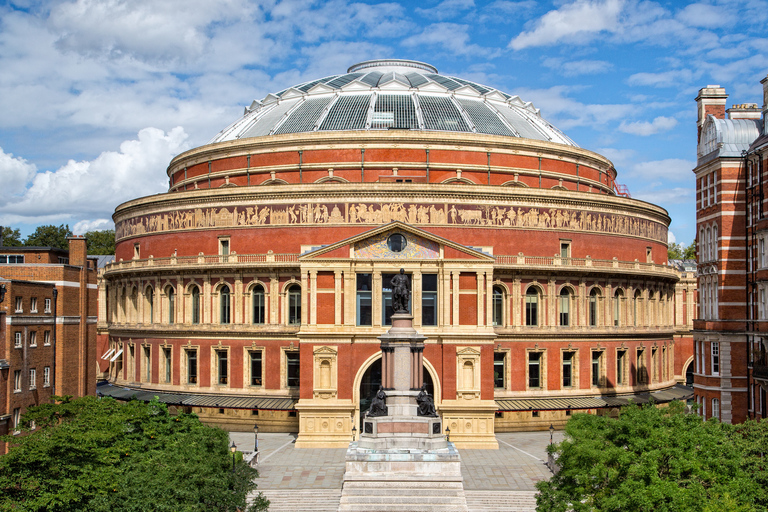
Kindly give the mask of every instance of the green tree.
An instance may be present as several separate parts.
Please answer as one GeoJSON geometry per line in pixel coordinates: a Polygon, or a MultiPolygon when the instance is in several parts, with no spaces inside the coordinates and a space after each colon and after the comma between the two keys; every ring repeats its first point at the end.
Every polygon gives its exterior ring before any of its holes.
{"type": "Polygon", "coordinates": [[[68,225],[63,224],[57,227],[53,225],[46,225],[38,226],[34,232],[27,237],[24,243],[25,246],[52,247],[63,249],[68,249],[67,237],[74,236],[68,225]]]}
{"type": "MultiPolygon", "coordinates": [[[[133,401],[123,404],[111,398],[87,397],[75,400],[64,397],[61,402],[30,408],[23,420],[36,422],[37,429],[24,436],[5,436],[4,440],[12,445],[9,454],[0,457],[0,510],[97,512],[122,511],[196,512],[245,510],[247,494],[254,490],[257,471],[238,458],[234,472],[227,432],[202,424],[194,414],[169,415],[165,405],[156,401],[148,403],[133,401]]],[[[266,510],[268,502],[260,493],[249,510],[266,510]]]]}
{"type": "Polygon", "coordinates": [[[587,511],[646,511],[651,512],[704,511],[764,511],[768,505],[765,462],[759,450],[765,450],[768,433],[768,421],[734,426],[713,420],[705,422],[697,415],[684,413],[684,404],[676,402],[663,409],[652,404],[642,407],[631,405],[623,409],[618,419],[585,414],[574,414],[566,426],[566,440],[549,448],[556,457],[561,470],[548,481],[538,483],[537,510],[544,512],[587,511]]]}
{"type": "Polygon", "coordinates": [[[17,247],[23,245],[21,239],[20,230],[11,228],[7,226],[3,226],[1,235],[0,245],[8,247],[17,247]]]}
{"type": "Polygon", "coordinates": [[[695,241],[686,246],[680,243],[673,243],[669,244],[668,249],[668,259],[695,259],[696,250],[695,241]]]}
{"type": "Polygon", "coordinates": [[[103,230],[101,231],[89,231],[84,234],[87,242],[87,251],[89,255],[115,255],[115,230],[103,230]]]}

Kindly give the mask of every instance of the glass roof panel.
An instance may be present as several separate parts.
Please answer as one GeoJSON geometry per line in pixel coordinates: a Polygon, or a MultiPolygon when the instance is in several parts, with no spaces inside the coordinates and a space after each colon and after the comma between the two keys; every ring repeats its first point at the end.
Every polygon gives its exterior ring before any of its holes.
{"type": "Polygon", "coordinates": [[[276,130],[275,134],[295,133],[312,131],[317,120],[322,112],[333,99],[333,96],[324,96],[326,97],[308,99],[292,112],[282,125],[276,130]]]}
{"type": "Polygon", "coordinates": [[[426,74],[425,76],[430,79],[444,86],[449,90],[453,90],[458,89],[462,85],[448,77],[443,76],[434,74],[426,74]]]}
{"type": "Polygon", "coordinates": [[[460,98],[456,98],[460,105],[466,110],[475,126],[476,130],[481,133],[511,136],[515,135],[499,118],[497,114],[494,112],[481,101],[471,100],[460,98]]]}
{"type": "Polygon", "coordinates": [[[379,71],[374,71],[365,75],[360,81],[372,87],[376,87],[381,77],[384,73],[379,71]]]}
{"type": "Polygon", "coordinates": [[[467,85],[475,89],[481,94],[485,94],[491,90],[476,83],[465,80],[455,77],[451,77],[451,79],[463,85],[467,85]]]}
{"type": "Polygon", "coordinates": [[[298,98],[280,102],[271,109],[266,111],[263,115],[261,115],[254,125],[247,129],[240,137],[243,138],[261,136],[269,134],[275,125],[288,111],[299,103],[302,99],[298,98]]]}
{"type": "Polygon", "coordinates": [[[332,76],[323,78],[306,83],[300,86],[296,87],[299,91],[306,92],[311,88],[320,83],[324,83],[338,76],[337,74],[332,76]]]}
{"type": "Polygon", "coordinates": [[[406,73],[405,75],[410,82],[412,87],[418,87],[429,82],[422,74],[413,72],[411,73],[406,73]]]}
{"type": "Polygon", "coordinates": [[[414,102],[410,95],[400,94],[402,95],[379,95],[374,108],[374,112],[371,129],[386,129],[390,128],[401,129],[419,129],[414,102]]]}
{"type": "Polygon", "coordinates": [[[330,86],[337,89],[364,75],[365,73],[356,72],[358,73],[349,73],[338,77],[326,83],[330,86]]]}
{"type": "Polygon", "coordinates": [[[419,102],[423,113],[425,128],[429,130],[452,131],[458,131],[467,132],[471,131],[469,127],[452,101],[446,97],[419,95],[419,102]]]}
{"type": "Polygon", "coordinates": [[[518,110],[505,105],[497,105],[500,112],[520,135],[520,137],[538,140],[550,140],[540,129],[525,116],[521,114],[518,110]]]}
{"type": "Polygon", "coordinates": [[[367,114],[371,98],[370,94],[362,95],[346,95],[342,94],[331,108],[328,114],[320,126],[318,130],[360,130],[365,128],[367,118],[367,114]]]}

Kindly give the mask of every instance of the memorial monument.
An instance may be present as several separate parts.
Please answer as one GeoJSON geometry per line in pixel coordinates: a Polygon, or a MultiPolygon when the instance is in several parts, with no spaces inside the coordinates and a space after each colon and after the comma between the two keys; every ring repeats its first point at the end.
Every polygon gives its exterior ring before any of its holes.
{"type": "Polygon", "coordinates": [[[460,455],[449,439],[423,381],[423,361],[424,337],[412,327],[413,318],[408,309],[410,301],[410,285],[408,277],[402,269],[391,281],[393,310],[392,327],[380,337],[382,356],[382,384],[362,421],[360,437],[351,443],[346,454],[346,465],[339,511],[399,511],[416,510],[467,511],[460,466],[460,455]]]}

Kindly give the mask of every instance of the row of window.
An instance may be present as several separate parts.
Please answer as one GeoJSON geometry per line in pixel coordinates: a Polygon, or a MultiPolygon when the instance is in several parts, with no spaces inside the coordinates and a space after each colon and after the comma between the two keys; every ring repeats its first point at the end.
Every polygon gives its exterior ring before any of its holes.
{"type": "Polygon", "coordinates": [[[711,225],[701,226],[699,236],[699,263],[709,262],[718,260],[718,227],[716,223],[712,223],[711,225]]]}
{"type": "Polygon", "coordinates": [[[24,255],[20,254],[0,254],[0,264],[24,264],[24,255]]]}
{"type": "Polygon", "coordinates": [[[700,314],[702,319],[716,319],[719,317],[718,304],[718,274],[714,274],[709,276],[701,276],[699,280],[700,300],[700,314]]]}
{"type": "MultiPolygon", "coordinates": [[[[611,385],[630,385],[629,377],[632,372],[635,377],[635,385],[648,384],[649,380],[645,349],[636,349],[634,369],[630,369],[628,351],[627,349],[616,350],[616,363],[615,382],[611,385]]],[[[543,367],[547,351],[528,351],[527,356],[527,389],[540,389],[544,387],[544,374],[543,367]]],[[[561,379],[560,384],[562,388],[578,388],[578,351],[563,351],[561,362],[561,379]]],[[[608,385],[606,374],[606,350],[591,350],[590,374],[592,387],[604,387],[608,385]]],[[[661,347],[661,360],[659,361],[659,351],[655,346],[651,351],[651,382],[658,382],[660,377],[664,380],[669,379],[668,365],[669,361],[666,347],[661,347]]],[[[503,389],[507,388],[507,378],[508,352],[495,352],[494,357],[494,387],[503,389]]]]}
{"type": "MultiPolygon", "coordinates": [[[[24,313],[23,303],[23,299],[20,295],[15,298],[15,313],[24,313]]],[[[35,297],[30,297],[30,313],[38,313],[38,299],[35,297]]],[[[44,298],[44,313],[51,313],[51,298],[44,298]]]]}
{"type": "MultiPolygon", "coordinates": [[[[720,374],[720,359],[719,342],[709,342],[710,370],[710,375],[717,376],[720,374]]],[[[695,367],[696,373],[702,374],[706,374],[706,370],[704,365],[705,361],[705,342],[697,339],[695,349],[695,367]]]]}
{"type": "MultiPolygon", "coordinates": [[[[14,370],[14,392],[19,393],[23,391],[22,370],[14,370]]],[[[33,390],[37,388],[37,377],[36,368],[31,368],[29,371],[28,389],[33,390]]],[[[50,366],[45,366],[43,373],[43,387],[47,387],[50,386],[50,366]]]]}
{"type": "MultiPolygon", "coordinates": [[[[20,331],[16,331],[14,334],[14,348],[23,348],[23,333],[20,331]]],[[[37,347],[37,331],[29,331],[29,347],[37,347]]],[[[49,346],[51,343],[51,331],[47,330],[43,332],[44,339],[43,340],[44,346],[49,346]]]]}
{"type": "Polygon", "coordinates": [[[718,202],[717,191],[717,171],[714,171],[700,178],[700,184],[699,188],[700,192],[700,208],[706,208],[717,203],[718,202]]]}
{"type": "Polygon", "coordinates": [[[707,414],[707,398],[700,396],[696,396],[696,403],[699,404],[698,414],[705,419],[712,418],[720,419],[720,400],[717,398],[712,398],[710,404],[711,402],[711,408],[709,417],[707,414]]]}

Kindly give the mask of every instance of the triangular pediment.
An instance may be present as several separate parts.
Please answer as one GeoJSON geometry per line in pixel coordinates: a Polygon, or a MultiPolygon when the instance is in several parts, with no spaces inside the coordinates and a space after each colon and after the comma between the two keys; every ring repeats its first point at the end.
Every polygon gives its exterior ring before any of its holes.
{"type": "Polygon", "coordinates": [[[301,97],[305,94],[303,92],[295,88],[290,88],[284,92],[281,97],[284,99],[296,98],[297,97],[301,97]]]}
{"type": "Polygon", "coordinates": [[[418,87],[419,92],[431,92],[444,93],[448,91],[446,87],[434,82],[429,82],[429,83],[422,85],[418,87]]]}
{"type": "Polygon", "coordinates": [[[319,83],[308,90],[307,92],[311,94],[329,93],[333,93],[337,90],[333,88],[322,83],[319,83]]]}
{"type": "Polygon", "coordinates": [[[494,257],[479,250],[462,245],[399,221],[394,221],[344,240],[315,249],[300,256],[299,260],[351,258],[352,259],[384,259],[401,260],[408,259],[431,260],[441,259],[460,260],[466,260],[478,262],[494,262],[494,257]],[[404,247],[398,251],[393,251],[388,243],[389,237],[396,233],[404,236],[406,242],[404,247]]]}
{"type": "Polygon", "coordinates": [[[507,98],[497,90],[494,90],[484,95],[488,100],[492,100],[506,102],[507,98]]]}
{"type": "Polygon", "coordinates": [[[380,91],[408,91],[411,89],[410,85],[404,84],[397,80],[393,80],[379,87],[380,91]]]}
{"type": "Polygon", "coordinates": [[[477,98],[481,96],[479,92],[471,86],[466,85],[454,90],[454,94],[456,95],[469,96],[477,98]]]}

